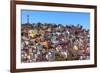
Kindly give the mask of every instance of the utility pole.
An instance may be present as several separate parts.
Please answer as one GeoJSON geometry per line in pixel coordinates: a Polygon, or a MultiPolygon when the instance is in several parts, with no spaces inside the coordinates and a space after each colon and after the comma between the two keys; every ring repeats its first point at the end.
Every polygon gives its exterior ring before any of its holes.
{"type": "Polygon", "coordinates": [[[27,24],[29,24],[29,15],[27,15],[27,24]]]}

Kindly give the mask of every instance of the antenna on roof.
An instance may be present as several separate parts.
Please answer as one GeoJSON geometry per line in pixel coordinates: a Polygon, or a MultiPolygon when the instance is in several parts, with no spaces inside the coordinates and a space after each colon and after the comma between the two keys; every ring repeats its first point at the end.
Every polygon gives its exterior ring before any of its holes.
{"type": "Polygon", "coordinates": [[[29,15],[27,15],[27,24],[29,24],[29,15]]]}

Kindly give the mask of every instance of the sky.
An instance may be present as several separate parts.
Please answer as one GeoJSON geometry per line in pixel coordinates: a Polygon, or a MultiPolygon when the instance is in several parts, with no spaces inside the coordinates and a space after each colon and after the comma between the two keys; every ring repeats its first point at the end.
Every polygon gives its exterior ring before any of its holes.
{"type": "Polygon", "coordinates": [[[83,26],[83,28],[88,29],[90,28],[90,13],[78,12],[64,12],[58,11],[60,12],[56,11],[43,11],[29,10],[21,10],[21,24],[27,23],[27,16],[29,16],[29,23],[39,23],[37,22],[46,23],[53,23],[57,24],[68,25],[72,24],[75,25],[79,24],[83,26]]]}

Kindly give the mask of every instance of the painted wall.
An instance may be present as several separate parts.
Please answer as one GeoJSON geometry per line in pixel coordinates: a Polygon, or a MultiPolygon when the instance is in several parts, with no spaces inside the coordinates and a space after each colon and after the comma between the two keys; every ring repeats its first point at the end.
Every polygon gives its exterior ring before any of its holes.
{"type": "MultiPolygon", "coordinates": [[[[1,0],[0,3],[0,73],[10,73],[10,0],[1,0]]],[[[100,38],[100,32],[99,34],[100,28],[99,29],[100,25],[100,19],[99,21],[100,17],[100,1],[98,0],[32,0],[35,1],[40,1],[51,2],[62,3],[66,3],[77,4],[96,5],[98,6],[98,16],[97,14],[98,18],[98,23],[97,27],[98,31],[97,35],[98,34],[97,38],[98,46],[97,45],[98,49],[97,51],[98,53],[97,52],[98,57],[97,55],[98,59],[98,66],[97,68],[93,68],[77,69],[61,70],[49,71],[34,72],[35,73],[52,73],[50,72],[59,73],[99,73],[100,71],[100,56],[99,58],[100,53],[100,49],[99,49],[100,47],[99,42],[100,44],[100,40],[99,36],[100,38]]],[[[32,72],[30,72],[30,73],[34,73],[32,72]]]]}

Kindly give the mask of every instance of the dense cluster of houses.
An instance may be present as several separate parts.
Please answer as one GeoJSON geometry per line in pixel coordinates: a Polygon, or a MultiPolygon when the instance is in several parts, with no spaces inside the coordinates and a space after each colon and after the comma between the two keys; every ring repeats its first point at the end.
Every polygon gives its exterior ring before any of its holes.
{"type": "Polygon", "coordinates": [[[24,63],[40,62],[57,61],[64,61],[81,60],[86,60],[90,58],[90,38],[89,29],[86,29],[82,27],[82,26],[78,24],[79,25],[65,25],[59,24],[43,23],[34,23],[32,24],[22,24],[21,27],[21,62],[24,63]]]}

